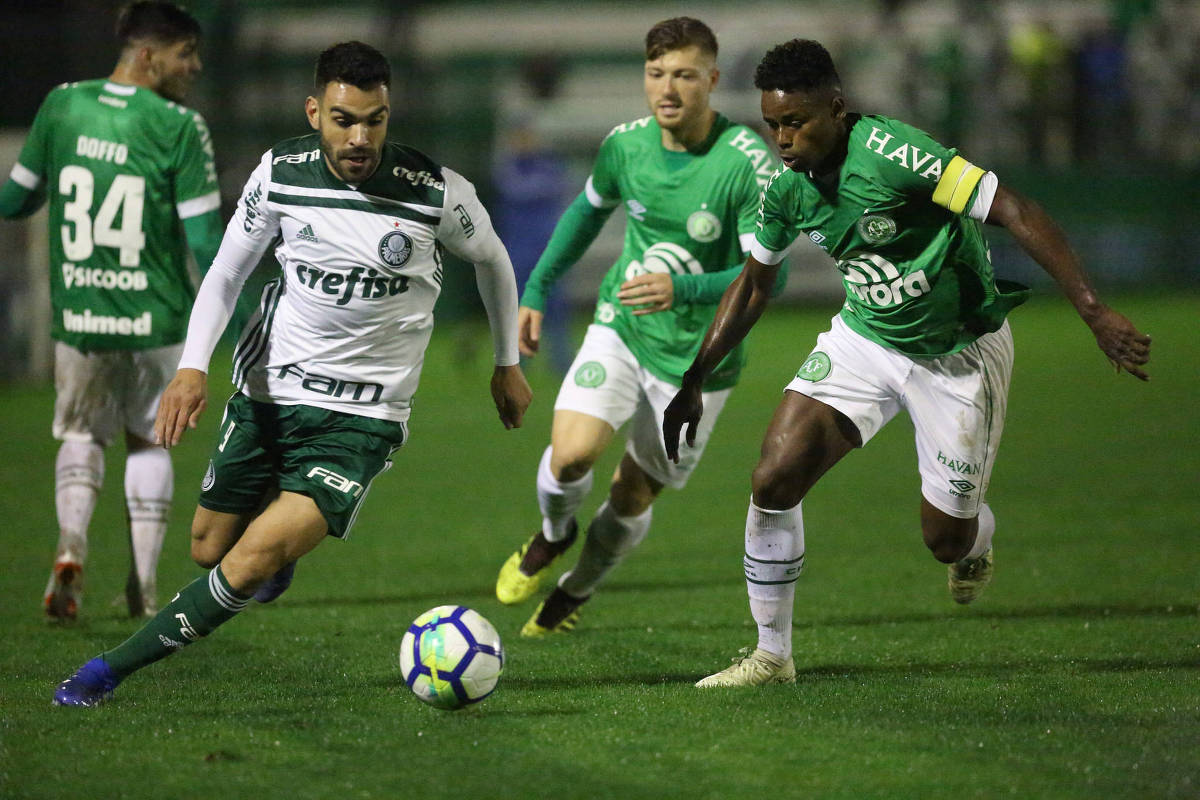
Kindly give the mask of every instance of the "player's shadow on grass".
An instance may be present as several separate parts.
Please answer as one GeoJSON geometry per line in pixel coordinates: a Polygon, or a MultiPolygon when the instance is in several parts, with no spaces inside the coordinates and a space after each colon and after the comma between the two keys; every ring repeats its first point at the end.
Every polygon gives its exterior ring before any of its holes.
{"type": "MultiPolygon", "coordinates": [[[[891,614],[871,614],[839,616],[815,616],[794,620],[793,630],[823,629],[842,627],[872,627],[886,625],[999,621],[1076,619],[1087,621],[1111,619],[1149,617],[1196,618],[1200,612],[1195,602],[1177,602],[1148,605],[1076,604],[1057,606],[1033,606],[1025,608],[989,609],[974,606],[969,609],[948,604],[944,611],[914,612],[891,614]]],[[[687,627],[691,630],[742,630],[752,624],[748,612],[744,619],[733,621],[691,622],[687,627]]],[[[606,625],[601,621],[588,620],[590,629],[598,631],[625,632],[644,629],[644,624],[620,624],[606,625]]],[[[798,605],[798,613],[804,612],[798,605]]]]}

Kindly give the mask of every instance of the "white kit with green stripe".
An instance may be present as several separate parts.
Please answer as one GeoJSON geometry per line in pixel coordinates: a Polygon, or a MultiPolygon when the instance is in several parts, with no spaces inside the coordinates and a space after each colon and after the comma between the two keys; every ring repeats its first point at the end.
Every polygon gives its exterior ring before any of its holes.
{"type": "Polygon", "coordinates": [[[497,243],[490,221],[470,182],[410,147],[385,143],[377,171],[357,187],[340,181],[326,165],[316,134],[283,142],[267,152],[249,180],[225,236],[221,255],[242,249],[261,253],[271,242],[282,272],[265,286],[258,311],[247,324],[235,353],[234,384],[251,399],[282,404],[303,404],[386,420],[407,421],[433,323],[433,309],[442,285],[442,246],[477,264],[497,243]]]}
{"type": "Polygon", "coordinates": [[[887,117],[848,115],[850,130],[848,150],[834,186],[822,186],[810,175],[783,169],[775,174],[764,193],[752,255],[763,264],[778,263],[798,235],[805,235],[834,258],[842,276],[847,298],[840,314],[850,328],[873,341],[911,356],[935,356],[957,352],[983,333],[998,330],[1008,311],[1029,297],[1025,287],[995,278],[982,226],[998,185],[996,178],[909,125],[887,117]]]}

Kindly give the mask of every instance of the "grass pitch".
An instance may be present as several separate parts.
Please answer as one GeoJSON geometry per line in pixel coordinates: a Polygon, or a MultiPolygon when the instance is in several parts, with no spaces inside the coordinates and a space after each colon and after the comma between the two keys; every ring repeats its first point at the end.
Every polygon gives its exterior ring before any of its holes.
{"type": "MultiPolygon", "coordinates": [[[[503,432],[489,401],[486,333],[470,357],[447,326],[435,333],[412,425],[413,439],[375,486],[349,543],[327,542],[300,563],[294,586],[275,605],[252,607],[205,641],[134,676],[99,710],[52,708],[52,687],[83,661],[124,638],[135,627],[110,600],[120,594],[127,566],[119,450],[109,450],[107,484],[94,520],[82,617],[73,627],[47,626],[38,603],[54,549],[52,395],[47,387],[6,387],[0,397],[3,552],[0,615],[0,797],[92,797],[489,798],[968,797],[1131,798],[1200,796],[1200,536],[1197,296],[1124,297],[1114,304],[1155,336],[1150,385],[1114,375],[1064,300],[1036,300],[1013,314],[1017,361],[1005,434],[989,497],[998,519],[996,580],[976,605],[958,608],[947,597],[944,569],[921,546],[911,425],[902,417],[828,474],[805,502],[808,569],[798,585],[795,620],[797,685],[746,691],[696,690],[690,685],[754,641],[739,565],[749,472],[778,395],[833,312],[772,309],[751,336],[751,363],[688,490],[661,498],[650,537],[587,605],[576,633],[533,642],[516,635],[535,604],[504,608],[491,595],[496,570],[537,523],[533,476],[547,436],[557,380],[536,365],[529,368],[537,397],[522,431],[503,432]],[[410,619],[443,602],[470,604],[490,619],[505,638],[509,662],[496,694],[474,709],[446,714],[419,703],[401,684],[395,651],[410,619]]],[[[176,454],[177,502],[159,573],[161,601],[202,572],[187,559],[188,522],[227,388],[214,378],[210,412],[176,454]]],[[[597,506],[618,451],[603,460],[584,517],[597,506]]]]}

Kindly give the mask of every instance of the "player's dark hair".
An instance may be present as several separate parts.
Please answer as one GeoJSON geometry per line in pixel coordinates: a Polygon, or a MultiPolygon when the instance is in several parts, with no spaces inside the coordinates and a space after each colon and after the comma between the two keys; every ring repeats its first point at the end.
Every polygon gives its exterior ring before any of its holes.
{"type": "Polygon", "coordinates": [[[358,41],[349,41],[333,45],[321,53],[316,62],[314,85],[318,93],[322,92],[327,84],[334,81],[351,85],[363,90],[368,90],[380,85],[390,86],[390,66],[385,56],[373,47],[358,41]]]}
{"type": "Polygon", "coordinates": [[[200,39],[201,29],[197,20],[183,8],[169,2],[146,1],[131,3],[123,7],[118,14],[115,31],[118,40],[124,47],[140,39],[151,39],[160,43],[172,43],[192,38],[200,39]]]}
{"type": "Polygon", "coordinates": [[[667,52],[682,49],[692,45],[699,47],[701,51],[708,53],[715,59],[718,53],[718,44],[713,31],[702,21],[690,17],[682,16],[661,21],[653,26],[646,35],[645,45],[646,61],[654,61],[667,52]]]}
{"type": "Polygon", "coordinates": [[[803,39],[794,39],[769,50],[755,70],[754,86],[762,91],[780,90],[786,93],[840,88],[840,80],[829,52],[819,42],[803,39]]]}

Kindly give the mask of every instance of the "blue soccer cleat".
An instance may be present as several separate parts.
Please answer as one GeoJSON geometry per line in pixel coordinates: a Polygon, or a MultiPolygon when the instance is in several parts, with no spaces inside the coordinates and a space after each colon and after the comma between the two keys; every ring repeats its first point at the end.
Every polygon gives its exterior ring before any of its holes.
{"type": "Polygon", "coordinates": [[[53,700],[55,705],[65,706],[94,707],[110,699],[113,691],[120,681],[106,662],[99,656],[87,662],[70,677],[61,683],[56,689],[53,700]]]}
{"type": "Polygon", "coordinates": [[[287,590],[293,579],[296,563],[293,561],[284,566],[263,584],[253,595],[253,599],[260,603],[268,603],[274,600],[287,590]]]}

